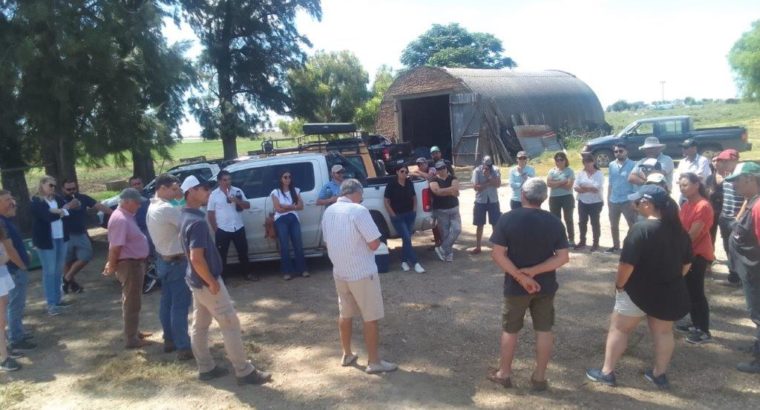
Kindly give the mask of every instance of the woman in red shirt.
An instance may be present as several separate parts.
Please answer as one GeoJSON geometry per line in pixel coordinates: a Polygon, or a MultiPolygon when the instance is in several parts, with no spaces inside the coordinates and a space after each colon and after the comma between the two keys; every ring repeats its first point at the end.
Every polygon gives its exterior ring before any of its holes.
{"type": "Polygon", "coordinates": [[[709,307],[704,288],[704,279],[706,268],[714,259],[714,250],[710,232],[714,219],[713,209],[708,200],[705,186],[697,175],[693,173],[683,173],[679,179],[679,187],[686,201],[682,206],[680,212],[680,218],[683,226],[690,236],[694,258],[690,269],[685,278],[690,297],[691,305],[690,313],[692,324],[686,323],[676,326],[676,330],[688,331],[687,342],[693,344],[701,344],[712,340],[709,328],[709,307]]]}

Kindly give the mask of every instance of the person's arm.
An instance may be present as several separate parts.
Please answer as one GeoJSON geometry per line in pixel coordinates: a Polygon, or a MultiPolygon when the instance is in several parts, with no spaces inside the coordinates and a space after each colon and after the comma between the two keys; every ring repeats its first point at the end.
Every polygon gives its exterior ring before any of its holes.
{"type": "Polygon", "coordinates": [[[493,244],[493,248],[491,254],[492,259],[502,271],[509,275],[523,287],[527,292],[531,294],[539,292],[541,288],[539,284],[531,277],[527,275],[517,268],[507,255],[507,248],[504,246],[493,244]]]}
{"type": "Polygon", "coordinates": [[[449,195],[452,196],[458,197],[459,195],[459,184],[458,179],[454,179],[453,178],[451,187],[448,188],[449,192],[449,195]]]}
{"type": "Polygon", "coordinates": [[[49,207],[47,203],[41,200],[37,200],[31,202],[31,212],[34,217],[42,221],[50,223],[62,218],[64,211],[61,209],[54,209],[49,207]]]}
{"type": "Polygon", "coordinates": [[[565,189],[571,190],[574,185],[575,178],[574,176],[570,176],[564,184],[565,185],[561,187],[565,189]]]}
{"type": "Polygon", "coordinates": [[[443,188],[440,187],[438,182],[437,181],[433,181],[429,183],[429,186],[431,190],[434,194],[439,196],[443,196],[443,188]]]}
{"type": "Polygon", "coordinates": [[[106,206],[101,203],[94,203],[93,208],[100,212],[101,212],[106,215],[111,215],[113,211],[112,209],[106,206]]]}
{"type": "Polygon", "coordinates": [[[209,210],[207,212],[207,216],[212,232],[216,232],[218,228],[215,213],[215,211],[209,210]]]}
{"type": "Polygon", "coordinates": [[[211,294],[214,295],[218,294],[220,287],[218,282],[211,273],[205,257],[205,248],[190,248],[190,262],[195,272],[208,287],[211,294]]]}
{"type": "Polygon", "coordinates": [[[293,210],[298,211],[302,210],[304,209],[304,205],[303,201],[300,196],[300,194],[297,190],[296,192],[296,196],[295,200],[298,202],[293,206],[293,210]]]}
{"type": "Polygon", "coordinates": [[[574,182],[573,188],[576,192],[581,193],[587,192],[586,191],[586,189],[582,184],[584,180],[582,174],[581,174],[578,179],[577,178],[574,182]]]}
{"type": "Polygon", "coordinates": [[[555,270],[569,262],[569,248],[555,250],[555,254],[544,261],[536,265],[526,268],[519,269],[525,274],[532,278],[543,273],[550,272],[555,270]]]}
{"type": "Polygon", "coordinates": [[[688,231],[688,234],[692,242],[695,242],[699,237],[702,230],[705,224],[701,221],[695,221],[690,227],[688,231]]]}
{"type": "Polygon", "coordinates": [[[753,222],[754,228],[754,233],[756,237],[756,239],[760,244],[760,206],[758,201],[751,211],[752,212],[751,217],[753,222]]]}
{"type": "Polygon", "coordinates": [[[10,261],[14,263],[18,268],[22,270],[26,270],[27,268],[25,264],[17,251],[10,238],[5,238],[7,239],[2,240],[2,244],[4,245],[6,252],[10,261]]]}
{"type": "Polygon", "coordinates": [[[478,170],[476,166],[472,173],[471,182],[473,184],[473,188],[476,192],[480,192],[485,188],[476,182],[478,182],[477,175],[478,170]]]}
{"type": "Polygon", "coordinates": [[[108,252],[107,261],[103,273],[107,275],[112,275],[116,272],[121,251],[122,246],[110,246],[108,252]]]}
{"type": "Polygon", "coordinates": [[[500,173],[499,171],[493,168],[492,167],[491,175],[488,181],[489,185],[496,188],[500,187],[502,183],[500,173]]]}
{"type": "Polygon", "coordinates": [[[368,247],[373,252],[379,248],[381,242],[379,238],[366,243],[368,247]]]}
{"type": "Polygon", "coordinates": [[[327,184],[322,187],[317,200],[315,204],[322,206],[333,204],[337,201],[337,196],[332,196],[332,192],[327,184]]]}
{"type": "Polygon", "coordinates": [[[629,183],[636,185],[643,185],[646,181],[646,177],[641,170],[641,169],[637,164],[632,170],[629,175],[628,180],[629,183]]]}
{"type": "Polygon", "coordinates": [[[597,170],[590,180],[590,182],[589,180],[591,186],[589,186],[587,192],[600,192],[603,186],[603,176],[600,170],[597,170]]]}
{"type": "Polygon", "coordinates": [[[396,217],[396,215],[391,206],[390,199],[386,197],[384,199],[384,205],[391,219],[396,217]]]}
{"type": "Polygon", "coordinates": [[[546,178],[546,183],[549,188],[559,188],[563,185],[563,181],[559,180],[560,181],[555,181],[552,177],[552,172],[550,171],[546,178]]]}
{"type": "Polygon", "coordinates": [[[623,262],[619,262],[618,268],[616,276],[615,283],[616,290],[623,290],[623,289],[630,277],[634,269],[634,266],[630,264],[623,262]]]}
{"type": "Polygon", "coordinates": [[[232,197],[232,198],[236,205],[242,209],[250,209],[250,202],[248,202],[243,191],[239,189],[236,189],[235,192],[236,192],[232,197]],[[237,194],[240,194],[240,198],[238,198],[237,194]]]}

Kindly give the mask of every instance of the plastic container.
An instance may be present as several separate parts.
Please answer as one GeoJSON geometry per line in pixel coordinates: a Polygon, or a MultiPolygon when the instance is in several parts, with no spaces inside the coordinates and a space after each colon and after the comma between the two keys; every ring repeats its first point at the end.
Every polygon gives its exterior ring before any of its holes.
{"type": "Polygon", "coordinates": [[[376,264],[378,269],[378,273],[387,273],[389,270],[389,251],[387,246],[385,243],[381,242],[379,247],[374,252],[376,264]]]}
{"type": "Polygon", "coordinates": [[[32,239],[24,239],[24,244],[29,257],[30,262],[27,267],[27,270],[31,270],[40,268],[41,264],[39,258],[36,248],[33,246],[32,239]]]}

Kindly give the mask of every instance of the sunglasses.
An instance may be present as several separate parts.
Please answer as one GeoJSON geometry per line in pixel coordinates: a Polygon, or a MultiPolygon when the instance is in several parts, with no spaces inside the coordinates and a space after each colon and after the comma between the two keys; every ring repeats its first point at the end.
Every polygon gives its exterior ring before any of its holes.
{"type": "Polygon", "coordinates": [[[289,175],[283,175],[282,178],[285,179],[291,179],[291,176],[289,175]]]}
{"type": "Polygon", "coordinates": [[[558,157],[558,158],[553,159],[556,161],[565,161],[565,158],[558,157]]]}
{"type": "Polygon", "coordinates": [[[617,153],[623,153],[626,151],[624,150],[615,150],[612,152],[617,153]]]}
{"type": "Polygon", "coordinates": [[[526,160],[529,158],[525,157],[518,157],[518,160],[526,160]]]}
{"type": "Polygon", "coordinates": [[[402,170],[404,169],[400,170],[397,172],[404,174],[408,173],[408,171],[406,170],[402,170]]]}
{"type": "Polygon", "coordinates": [[[64,188],[66,192],[73,192],[77,190],[76,186],[71,188],[64,188]]]}
{"type": "Polygon", "coordinates": [[[55,184],[50,183],[46,185],[51,188],[56,188],[56,184],[55,184]]]}
{"type": "Polygon", "coordinates": [[[342,170],[340,171],[336,171],[335,174],[342,174],[345,172],[342,170]]]}

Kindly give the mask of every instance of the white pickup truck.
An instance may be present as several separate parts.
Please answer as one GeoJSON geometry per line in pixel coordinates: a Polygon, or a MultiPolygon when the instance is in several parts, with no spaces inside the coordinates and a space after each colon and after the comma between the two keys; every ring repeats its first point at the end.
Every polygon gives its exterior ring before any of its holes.
{"type": "MultiPolygon", "coordinates": [[[[316,153],[303,153],[299,154],[287,154],[246,160],[234,163],[224,169],[231,173],[232,185],[243,190],[251,205],[249,209],[242,211],[249,248],[249,260],[280,260],[277,240],[266,238],[264,226],[266,217],[274,212],[270,193],[277,187],[278,176],[282,170],[288,169],[293,177],[294,185],[301,190],[300,196],[304,202],[304,209],[299,212],[305,257],[319,257],[324,255],[326,251],[321,230],[321,219],[325,207],[316,204],[319,192],[324,184],[330,180],[329,170],[332,165],[339,164],[344,165],[346,178],[356,178],[363,182],[364,194],[362,205],[368,208],[384,238],[398,236],[384,206],[384,193],[387,182],[396,176],[366,179],[366,173],[356,162],[339,155],[316,153]]],[[[431,204],[431,194],[426,180],[413,180],[417,201],[417,211],[415,223],[415,231],[432,229],[431,204]]],[[[233,259],[238,259],[232,248],[229,255],[233,259]]]]}

